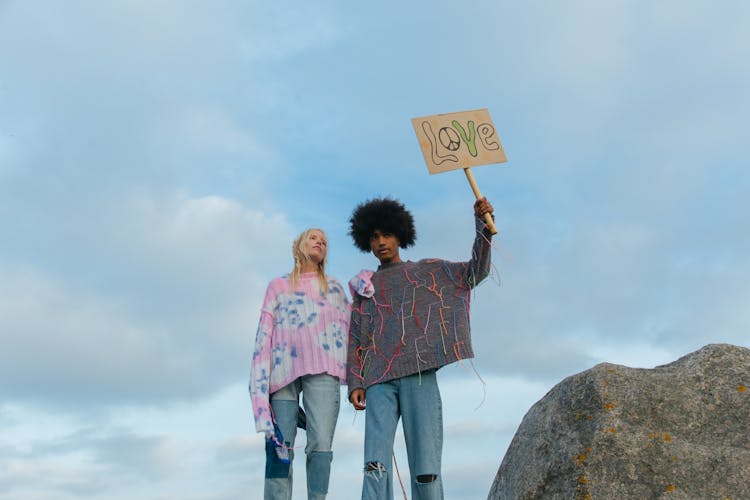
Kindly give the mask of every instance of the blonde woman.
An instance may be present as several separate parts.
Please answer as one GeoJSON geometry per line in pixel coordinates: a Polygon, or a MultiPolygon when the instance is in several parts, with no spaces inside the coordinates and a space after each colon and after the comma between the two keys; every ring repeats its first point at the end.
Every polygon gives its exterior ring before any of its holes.
{"type": "Polygon", "coordinates": [[[266,462],[264,492],[264,500],[288,500],[292,498],[292,459],[298,421],[305,421],[307,442],[305,447],[308,499],[323,500],[327,494],[332,457],[331,447],[340,405],[340,385],[345,378],[350,311],[349,302],[339,281],[325,274],[327,243],[326,234],[321,229],[307,229],[296,238],[292,246],[295,267],[291,273],[272,280],[267,289],[262,307],[253,357],[249,387],[253,406],[256,430],[266,434],[266,462]],[[298,408],[301,394],[304,413],[298,408]]]}

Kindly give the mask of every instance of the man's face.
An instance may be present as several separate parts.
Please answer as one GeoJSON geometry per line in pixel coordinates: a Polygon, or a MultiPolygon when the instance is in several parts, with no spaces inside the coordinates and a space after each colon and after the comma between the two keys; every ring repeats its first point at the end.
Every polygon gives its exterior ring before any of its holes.
{"type": "Polygon", "coordinates": [[[381,264],[396,262],[401,262],[399,254],[399,242],[395,235],[385,232],[376,229],[370,237],[370,247],[373,253],[379,260],[381,264]]]}

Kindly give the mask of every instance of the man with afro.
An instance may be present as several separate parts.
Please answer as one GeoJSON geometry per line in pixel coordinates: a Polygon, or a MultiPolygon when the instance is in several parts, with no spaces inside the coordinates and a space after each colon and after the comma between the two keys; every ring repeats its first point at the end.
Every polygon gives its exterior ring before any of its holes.
{"type": "Polygon", "coordinates": [[[414,245],[417,236],[412,215],[399,201],[389,198],[367,200],[355,208],[350,219],[350,233],[358,250],[373,253],[380,263],[376,271],[363,270],[350,281],[353,302],[349,337],[347,379],[350,401],[358,411],[366,408],[364,463],[363,500],[393,499],[392,452],[398,419],[402,420],[411,477],[411,491],[413,500],[443,499],[441,464],[443,435],[442,404],[436,377],[436,369],[462,359],[472,358],[469,311],[470,291],[490,273],[491,233],[482,220],[483,215],[493,213],[492,205],[485,198],[475,201],[474,210],[476,233],[469,262],[451,262],[440,259],[426,259],[415,262],[402,260],[398,251],[414,245]]]}

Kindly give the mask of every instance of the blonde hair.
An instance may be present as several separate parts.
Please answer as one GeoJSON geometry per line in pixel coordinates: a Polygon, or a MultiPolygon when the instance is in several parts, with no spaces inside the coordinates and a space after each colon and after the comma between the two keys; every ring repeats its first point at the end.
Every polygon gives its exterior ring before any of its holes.
{"type": "MultiPolygon", "coordinates": [[[[299,234],[295,239],[292,245],[292,252],[294,260],[294,267],[289,276],[293,291],[298,284],[300,276],[302,273],[302,267],[303,263],[310,260],[309,256],[304,252],[304,245],[307,241],[313,231],[320,231],[327,240],[325,232],[321,229],[317,228],[308,228],[299,234]]],[[[328,284],[325,272],[325,267],[327,258],[327,254],[318,264],[316,270],[321,291],[328,293],[328,284]]]]}

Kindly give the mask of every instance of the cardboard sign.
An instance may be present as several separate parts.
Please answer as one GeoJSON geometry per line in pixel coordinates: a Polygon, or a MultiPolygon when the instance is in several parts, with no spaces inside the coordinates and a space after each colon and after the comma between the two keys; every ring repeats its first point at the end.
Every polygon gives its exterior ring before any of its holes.
{"type": "Polygon", "coordinates": [[[507,159],[487,108],[483,109],[413,118],[412,123],[422,150],[425,161],[430,174],[442,173],[451,170],[495,163],[505,163],[507,159]]]}

